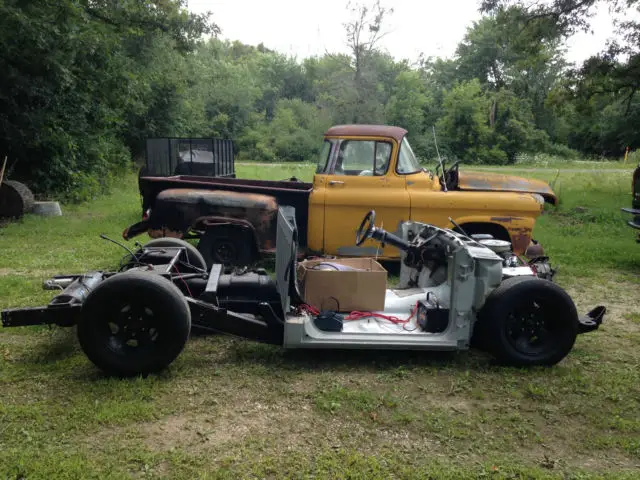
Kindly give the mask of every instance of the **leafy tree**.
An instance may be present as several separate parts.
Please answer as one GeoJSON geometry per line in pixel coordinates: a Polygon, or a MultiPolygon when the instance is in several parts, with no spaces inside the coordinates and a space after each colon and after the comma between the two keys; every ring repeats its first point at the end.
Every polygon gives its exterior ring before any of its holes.
{"type": "Polygon", "coordinates": [[[536,127],[552,132],[554,128],[554,120],[543,107],[549,93],[566,69],[558,28],[554,23],[542,18],[527,22],[523,18],[523,10],[517,7],[500,10],[495,16],[484,17],[470,28],[457,50],[458,70],[459,77],[463,79],[477,78],[490,89],[498,91],[507,88],[530,102],[536,127]]]}
{"type": "Polygon", "coordinates": [[[277,103],[272,121],[268,123],[256,123],[246,130],[240,141],[245,147],[244,155],[255,160],[272,161],[310,161],[317,155],[321,144],[320,139],[322,134],[331,125],[331,119],[325,112],[299,99],[281,99],[277,103]]]}
{"type": "MultiPolygon", "coordinates": [[[[624,123],[629,124],[638,117],[636,96],[640,90],[640,22],[625,20],[615,20],[618,30],[622,35],[623,42],[612,42],[600,53],[586,60],[583,65],[567,72],[567,86],[571,95],[567,97],[581,105],[575,111],[589,111],[588,105],[600,104],[599,118],[603,115],[605,110],[616,118],[622,118],[626,120],[609,122],[621,127],[622,131],[618,130],[612,135],[603,133],[609,128],[602,130],[597,143],[593,141],[595,137],[578,135],[582,139],[591,139],[588,143],[580,145],[584,151],[601,150],[605,154],[621,153],[627,144],[637,145],[637,137],[624,132],[624,123]],[[604,148],[604,138],[617,138],[617,146],[611,145],[611,140],[605,141],[608,145],[604,148]],[[622,102],[624,105],[624,113],[619,113],[622,102]]],[[[541,20],[552,22],[556,27],[560,35],[566,38],[577,31],[588,30],[590,17],[595,4],[607,5],[611,13],[623,13],[634,10],[640,13],[640,0],[553,0],[549,2],[538,2],[521,11],[521,20],[528,24],[541,20]]],[[[485,12],[498,13],[513,5],[523,5],[521,1],[507,0],[484,0],[481,9],[485,12]]],[[[594,120],[588,115],[583,121],[594,120]]],[[[588,124],[588,131],[595,125],[588,124]]]]}
{"type": "Polygon", "coordinates": [[[506,163],[507,157],[501,152],[494,152],[488,147],[491,141],[492,133],[487,121],[488,113],[491,102],[483,90],[478,78],[470,81],[457,84],[445,94],[443,101],[444,114],[437,123],[437,131],[444,137],[442,142],[455,157],[470,163],[478,163],[491,162],[506,163]]]}
{"type": "Polygon", "coordinates": [[[386,107],[386,120],[390,123],[402,126],[408,130],[410,134],[418,135],[423,132],[425,128],[424,121],[424,110],[429,101],[424,83],[418,72],[414,71],[405,71],[396,76],[390,99],[386,107]]]}
{"type": "Polygon", "coordinates": [[[141,136],[167,128],[165,117],[173,112],[179,96],[166,78],[154,70],[155,61],[167,61],[159,53],[165,48],[184,54],[190,50],[202,33],[216,31],[217,27],[209,23],[208,17],[188,14],[179,0],[129,2],[72,0],[32,2],[8,0],[0,4],[0,68],[4,74],[0,77],[0,152],[12,160],[12,174],[26,181],[40,194],[55,192],[81,199],[102,189],[113,172],[127,165],[130,147],[135,153],[141,136]]]}

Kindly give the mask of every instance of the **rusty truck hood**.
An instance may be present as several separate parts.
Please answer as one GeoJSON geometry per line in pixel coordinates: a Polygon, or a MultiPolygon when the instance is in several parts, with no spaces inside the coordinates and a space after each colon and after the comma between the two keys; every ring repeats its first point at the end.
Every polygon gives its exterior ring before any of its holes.
{"type": "Polygon", "coordinates": [[[557,205],[557,197],[547,182],[538,180],[525,178],[509,175],[497,174],[493,173],[461,171],[458,178],[458,189],[468,191],[495,191],[533,193],[541,195],[546,202],[557,205]]]}

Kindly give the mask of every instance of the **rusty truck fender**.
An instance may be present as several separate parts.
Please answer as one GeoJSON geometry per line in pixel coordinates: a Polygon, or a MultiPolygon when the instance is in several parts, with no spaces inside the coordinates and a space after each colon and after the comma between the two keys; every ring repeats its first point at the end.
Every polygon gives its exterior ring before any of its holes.
{"type": "Polygon", "coordinates": [[[156,197],[153,208],[148,209],[143,220],[128,227],[123,233],[124,239],[130,239],[137,235],[146,232],[153,238],[167,237],[184,238],[205,238],[207,232],[224,230],[243,231],[252,233],[244,237],[249,244],[241,248],[255,249],[259,252],[272,250],[275,246],[276,230],[275,222],[278,205],[276,199],[268,195],[234,192],[230,191],[183,188],[162,190],[156,197]]]}

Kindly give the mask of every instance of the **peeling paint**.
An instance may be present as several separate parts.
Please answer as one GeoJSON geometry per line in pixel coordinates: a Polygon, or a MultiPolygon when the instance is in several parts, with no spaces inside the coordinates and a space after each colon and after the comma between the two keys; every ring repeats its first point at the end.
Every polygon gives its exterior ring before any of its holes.
{"type": "Polygon", "coordinates": [[[163,227],[159,229],[148,229],[148,233],[151,238],[161,238],[165,237],[178,238],[183,238],[184,234],[181,232],[168,229],[163,227]]]}
{"type": "Polygon", "coordinates": [[[507,191],[540,194],[548,203],[557,204],[557,197],[549,185],[545,182],[539,180],[531,179],[508,175],[464,171],[459,173],[458,178],[458,190],[481,191],[507,191]]]}
{"type": "Polygon", "coordinates": [[[532,229],[525,227],[518,228],[509,229],[509,233],[511,237],[512,247],[515,254],[520,255],[524,254],[531,243],[532,229]]]}
{"type": "Polygon", "coordinates": [[[521,217],[492,217],[489,219],[493,222],[507,223],[511,223],[514,221],[519,221],[524,219],[521,217]]]}

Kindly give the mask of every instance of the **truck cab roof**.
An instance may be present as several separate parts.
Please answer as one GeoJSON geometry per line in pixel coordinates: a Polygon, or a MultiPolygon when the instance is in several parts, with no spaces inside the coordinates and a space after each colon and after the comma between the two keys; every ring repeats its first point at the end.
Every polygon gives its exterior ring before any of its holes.
{"type": "Polygon", "coordinates": [[[383,137],[394,138],[399,144],[408,132],[407,130],[396,126],[358,124],[353,124],[349,125],[338,125],[330,128],[323,134],[327,137],[340,137],[363,136],[383,137]]]}

